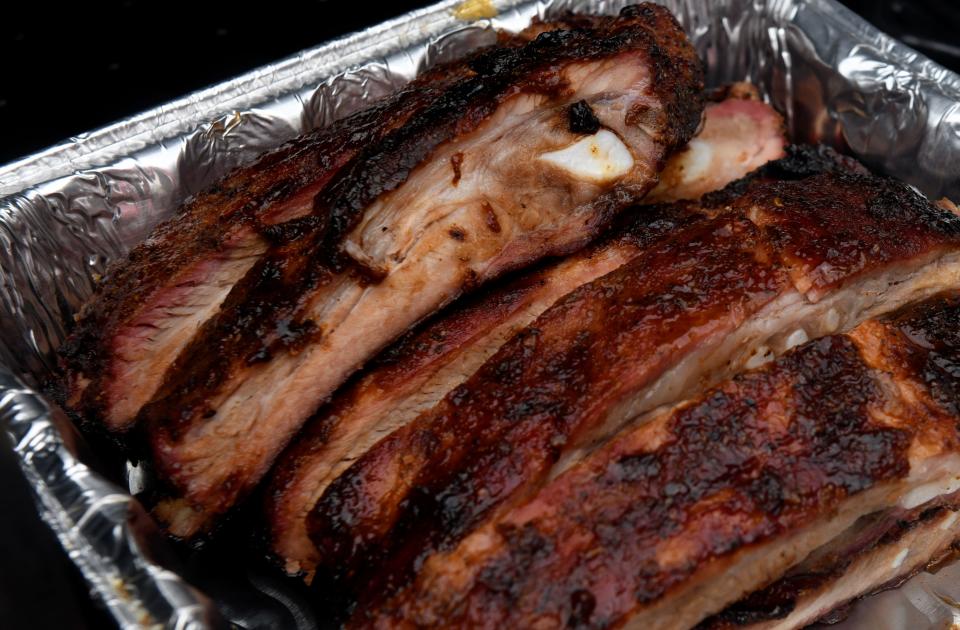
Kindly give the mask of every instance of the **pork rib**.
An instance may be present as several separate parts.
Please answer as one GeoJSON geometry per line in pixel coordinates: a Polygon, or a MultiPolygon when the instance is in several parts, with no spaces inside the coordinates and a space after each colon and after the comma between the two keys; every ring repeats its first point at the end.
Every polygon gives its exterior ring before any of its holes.
{"type": "Polygon", "coordinates": [[[783,156],[783,121],[772,109],[761,101],[757,90],[752,84],[741,82],[726,87],[712,95],[713,101],[706,104],[703,128],[687,145],[670,159],[660,175],[660,182],[645,199],[645,203],[695,200],[707,193],[718,190],[762,165],[783,156]]]}
{"type": "MultiPolygon", "coordinates": [[[[960,466],[955,464],[933,471],[937,478],[914,488],[884,508],[857,521],[848,530],[814,552],[780,578],[703,623],[707,628],[795,628],[814,622],[839,605],[912,575],[950,550],[960,537],[960,466]]],[[[960,292],[954,291],[903,310],[878,322],[867,322],[850,334],[868,364],[875,370],[892,374],[900,395],[918,415],[929,412],[944,414],[953,424],[960,415],[960,302],[960,292]]],[[[912,447],[911,455],[925,455],[923,446],[912,447]]],[[[920,468],[911,462],[912,472],[920,468]]]]}
{"type": "Polygon", "coordinates": [[[618,269],[574,291],[550,308],[430,411],[385,438],[331,483],[307,519],[325,573],[356,588],[359,595],[387,592],[407,582],[411,569],[436,549],[449,547],[483,521],[530,494],[632,418],[682,397],[810,338],[834,332],[960,281],[960,218],[934,207],[904,185],[841,166],[832,158],[810,150],[793,150],[790,155],[701,202],[702,219],[658,242],[618,269]]]}
{"type": "Polygon", "coordinates": [[[775,582],[753,593],[700,623],[697,628],[703,630],[731,630],[745,628],[752,630],[785,630],[803,627],[825,618],[834,618],[837,611],[858,597],[895,586],[932,564],[936,564],[953,555],[960,542],[960,510],[957,493],[939,496],[913,509],[892,507],[858,519],[848,530],[815,551],[775,582]]]}
{"type": "MultiPolygon", "coordinates": [[[[413,420],[473,373],[500,346],[564,294],[616,268],[645,249],[653,241],[677,229],[694,215],[685,211],[664,208],[637,211],[602,241],[560,262],[525,273],[504,286],[496,287],[448,310],[386,350],[362,378],[342,391],[312,419],[277,462],[268,485],[266,510],[272,549],[289,573],[302,573],[309,580],[317,560],[316,549],[307,536],[306,515],[332,480],[385,435],[413,420]]],[[[784,142],[781,117],[770,107],[759,101],[753,88],[740,84],[724,101],[707,103],[693,169],[690,150],[680,151],[669,160],[663,172],[670,177],[671,187],[658,186],[644,202],[670,197],[696,199],[712,184],[718,188],[783,154],[784,142]]]]}
{"type": "Polygon", "coordinates": [[[842,535],[862,517],[890,507],[914,508],[957,491],[960,474],[960,415],[960,337],[955,326],[960,316],[960,295],[953,291],[886,318],[866,322],[851,332],[811,341],[756,372],[748,372],[621,435],[560,476],[532,499],[476,531],[451,552],[428,559],[415,584],[370,618],[360,614],[356,621],[379,627],[581,627],[686,628],[778,577],[828,541],[842,535]]]}
{"type": "Polygon", "coordinates": [[[466,62],[437,68],[376,105],[288,143],[225,177],[212,188],[187,200],[173,218],[157,226],[146,241],[133,249],[126,259],[110,266],[94,298],[81,309],[74,332],[59,351],[67,375],[63,394],[68,408],[91,427],[102,427],[113,433],[125,433],[132,427],[139,409],[152,398],[169,366],[202,324],[213,316],[233,287],[270,248],[270,234],[277,226],[311,214],[315,196],[366,146],[375,146],[429,106],[446,89],[471,72],[466,62]]]}
{"type": "Polygon", "coordinates": [[[701,64],[674,18],[660,6],[645,4],[625,9],[619,17],[580,18],[575,29],[545,31],[528,43],[491,49],[471,59],[466,76],[440,88],[432,101],[377,142],[365,143],[314,196],[311,213],[265,229],[271,247],[230,290],[216,314],[203,324],[167,370],[160,387],[138,415],[149,442],[153,467],[168,489],[153,511],[175,536],[189,537],[206,528],[254,487],[298,428],[354,370],[391,340],[466,290],[543,256],[576,250],[605,228],[622,208],[642,198],[656,183],[657,173],[670,151],[688,140],[699,123],[702,106],[701,64]]]}

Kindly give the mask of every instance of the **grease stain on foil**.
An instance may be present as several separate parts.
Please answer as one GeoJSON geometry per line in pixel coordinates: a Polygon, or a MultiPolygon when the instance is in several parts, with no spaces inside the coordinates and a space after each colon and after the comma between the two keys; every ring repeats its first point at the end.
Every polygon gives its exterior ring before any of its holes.
{"type": "Polygon", "coordinates": [[[465,0],[455,7],[452,12],[454,17],[460,20],[467,21],[472,21],[492,18],[497,16],[499,12],[490,0],[465,0]]]}

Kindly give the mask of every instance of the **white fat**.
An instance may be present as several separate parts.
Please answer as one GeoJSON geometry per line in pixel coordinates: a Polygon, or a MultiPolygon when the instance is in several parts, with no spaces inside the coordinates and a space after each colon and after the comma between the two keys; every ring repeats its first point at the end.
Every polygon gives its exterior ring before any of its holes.
{"type": "Polygon", "coordinates": [[[960,516],[960,513],[956,512],[951,512],[941,523],[938,528],[945,531],[950,529],[954,524],[957,520],[958,516],[960,516]]]}
{"type": "Polygon", "coordinates": [[[906,509],[911,509],[926,503],[935,498],[942,495],[950,494],[960,489],[960,477],[955,477],[945,480],[941,480],[916,487],[902,497],[899,502],[900,506],[906,509]]]}
{"type": "Polygon", "coordinates": [[[770,348],[765,345],[762,345],[757,348],[744,365],[746,369],[753,369],[759,367],[772,360],[774,356],[770,348]]]}
{"type": "Polygon", "coordinates": [[[141,494],[148,486],[148,481],[143,467],[138,464],[133,464],[128,460],[126,464],[127,482],[129,491],[133,495],[141,494]]]}
{"type": "Polygon", "coordinates": [[[803,328],[798,328],[786,338],[784,351],[788,350],[794,347],[801,345],[809,340],[809,336],[803,328]]]}
{"type": "Polygon", "coordinates": [[[707,174],[713,165],[713,155],[714,151],[710,143],[696,138],[689,141],[685,151],[678,156],[684,170],[684,176],[687,181],[693,181],[707,174]]]}
{"type": "Polygon", "coordinates": [[[900,568],[909,553],[909,549],[902,549],[894,558],[891,562],[891,568],[895,570],[896,569],[900,568]]]}
{"type": "Polygon", "coordinates": [[[629,149],[617,135],[607,129],[602,129],[595,134],[581,139],[565,148],[541,155],[540,159],[568,172],[576,178],[604,183],[617,179],[629,173],[634,165],[633,157],[629,149]]]}
{"type": "Polygon", "coordinates": [[[824,322],[827,330],[831,331],[835,331],[839,328],[840,322],[840,317],[839,313],[836,308],[832,308],[828,310],[825,316],[825,320],[824,322]]]}

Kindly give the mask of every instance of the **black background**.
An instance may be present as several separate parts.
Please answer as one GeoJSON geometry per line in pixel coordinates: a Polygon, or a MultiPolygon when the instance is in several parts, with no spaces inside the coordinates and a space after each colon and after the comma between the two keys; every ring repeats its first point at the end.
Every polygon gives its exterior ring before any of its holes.
{"type": "MultiPolygon", "coordinates": [[[[16,11],[6,7],[0,20],[0,165],[73,136],[96,128],[344,34],[429,3],[404,0],[383,3],[334,0],[272,1],[252,4],[209,2],[146,2],[131,0],[119,2],[72,2],[61,7],[46,3],[19,2],[16,11]]],[[[87,595],[86,586],[35,513],[29,491],[6,444],[0,441],[0,627],[7,629],[28,628],[110,628],[109,618],[87,595]]],[[[960,70],[960,48],[953,43],[960,28],[960,4],[953,0],[882,2],[875,0],[846,0],[846,4],[882,29],[950,67],[960,70]]]]}

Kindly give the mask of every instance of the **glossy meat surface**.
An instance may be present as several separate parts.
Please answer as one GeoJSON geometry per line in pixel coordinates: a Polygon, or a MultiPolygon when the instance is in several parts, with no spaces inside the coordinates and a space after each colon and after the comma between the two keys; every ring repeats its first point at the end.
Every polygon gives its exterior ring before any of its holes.
{"type": "Polygon", "coordinates": [[[111,265],[94,299],[81,309],[76,330],[60,352],[68,375],[64,392],[69,406],[91,424],[101,423],[110,431],[128,431],[140,407],[149,401],[161,383],[167,369],[201,325],[212,317],[235,285],[270,248],[274,227],[311,214],[314,197],[352,161],[365,144],[376,145],[429,105],[448,86],[467,75],[469,68],[463,64],[443,67],[416,80],[406,88],[370,108],[293,141],[226,176],[211,189],[189,198],[172,219],[158,226],[144,243],[133,249],[126,260],[111,265]]]}
{"type": "Polygon", "coordinates": [[[952,292],[885,318],[869,321],[849,333],[811,341],[760,370],[744,374],[621,435],[541,490],[536,496],[473,533],[454,550],[428,559],[413,586],[383,607],[377,617],[358,613],[355,622],[383,627],[558,627],[569,625],[592,627],[682,628],[690,626],[778,576],[868,514],[899,505],[911,509],[947,491],[960,473],[960,435],[952,401],[931,387],[936,379],[917,364],[956,365],[960,358],[954,325],[960,315],[960,298],[952,292]],[[917,363],[902,362],[903,355],[916,356],[917,363]]]}
{"type": "Polygon", "coordinates": [[[668,212],[638,213],[631,225],[650,227],[649,232],[638,227],[634,232],[643,234],[638,240],[630,230],[560,262],[525,273],[502,287],[497,287],[441,315],[427,326],[390,347],[363,379],[343,391],[308,425],[278,462],[269,482],[267,512],[275,551],[285,560],[288,572],[311,572],[318,558],[316,549],[306,534],[306,515],[334,479],[384,436],[403,426],[434,406],[445,394],[465,380],[508,340],[561,296],[625,263],[640,252],[644,244],[694,216],[684,212],[673,218],[668,212]]]}
{"type": "MultiPolygon", "coordinates": [[[[704,218],[652,246],[628,264],[566,296],[502,348],[481,369],[428,412],[377,444],[330,485],[310,515],[312,534],[326,571],[366,592],[385,592],[406,583],[410,570],[436,549],[450,546],[481,522],[518,501],[589,452],[591,442],[602,440],[645,411],[670,403],[751,363],[751,355],[762,348],[775,353],[930,293],[960,280],[958,218],[945,212],[913,236],[901,229],[912,209],[859,242],[862,263],[828,285],[812,300],[806,275],[791,269],[796,247],[845,245],[850,235],[841,228],[859,213],[867,221],[875,193],[895,184],[856,173],[831,159],[801,149],[703,204],[704,218]],[[785,198],[816,185],[823,196],[845,197],[842,213],[840,206],[748,204],[750,199],[766,201],[771,187],[785,198]],[[878,254],[878,242],[900,237],[903,259],[878,254]],[[770,218],[792,216],[795,222],[770,228],[770,218]],[[373,566],[383,587],[367,588],[373,566]]],[[[911,195],[902,185],[898,194],[911,195]]]]}
{"type": "Polygon", "coordinates": [[[732,630],[738,628],[764,630],[801,628],[815,621],[842,618],[843,607],[857,598],[898,585],[929,565],[938,563],[955,553],[960,542],[960,516],[956,493],[943,497],[938,497],[914,509],[891,508],[861,518],[847,531],[811,554],[781,578],[698,624],[700,630],[732,630]]]}
{"type": "Polygon", "coordinates": [[[366,585],[372,567],[380,578],[402,579],[403,568],[424,550],[469,531],[478,517],[544,476],[566,447],[589,441],[609,410],[628,393],[644,386],[668,369],[677,358],[713,338],[722,338],[773,298],[786,283],[758,241],[755,227],[744,218],[724,216],[713,219],[706,218],[656,243],[621,268],[568,294],[510,341],[462,385],[452,390],[435,408],[383,440],[329,486],[308,521],[325,567],[332,571],[361,572],[355,579],[366,585]],[[396,563],[399,578],[385,568],[396,563]]]}
{"type": "MultiPolygon", "coordinates": [[[[618,16],[563,21],[531,40],[519,38],[476,54],[447,75],[437,70],[415,90],[330,139],[339,143],[306,185],[289,194],[304,202],[278,209],[269,194],[248,200],[253,218],[213,217],[215,237],[225,231],[258,243],[227,276],[216,275],[211,255],[201,254],[203,269],[175,288],[189,295],[133,315],[133,334],[81,333],[65,352],[76,410],[104,410],[107,423],[119,429],[137,422],[149,445],[152,465],[165,490],[153,513],[177,536],[189,537],[207,528],[254,487],[296,431],[352,372],[388,343],[456,297],[512,269],[579,248],[601,232],[622,208],[641,199],[655,184],[667,155],[695,132],[702,110],[701,64],[670,12],[648,3],[626,9],[618,16]],[[117,347],[139,382],[133,391],[111,399],[112,388],[126,388],[127,378],[106,378],[92,385],[91,374],[115,364],[117,347]],[[587,108],[599,124],[594,134],[571,124],[572,107],[587,108]],[[243,222],[253,223],[254,235],[243,231],[243,222]],[[205,283],[214,277],[216,291],[205,283]]],[[[162,293],[115,288],[111,281],[102,295],[117,295],[125,307],[99,300],[88,311],[95,317],[82,330],[94,330],[96,315],[110,306],[110,317],[162,293]]],[[[132,255],[129,275],[153,274],[149,246],[132,255]]]]}
{"type": "MultiPolygon", "coordinates": [[[[655,209],[638,208],[602,241],[558,262],[525,272],[504,286],[498,286],[451,307],[386,350],[360,380],[338,393],[330,404],[324,407],[279,459],[271,478],[266,505],[272,548],[289,573],[302,572],[309,580],[318,555],[306,532],[306,515],[332,480],[384,436],[410,422],[471,375],[500,346],[563,295],[627,262],[656,240],[680,229],[685,221],[695,220],[695,214],[680,207],[655,209]]],[[[702,131],[698,134],[701,155],[710,161],[708,168],[688,169],[688,151],[680,152],[669,160],[663,173],[670,173],[670,188],[659,187],[644,202],[664,197],[696,199],[708,185],[724,185],[782,155],[784,142],[780,117],[773,109],[752,97],[754,92],[741,85],[723,101],[707,104],[702,131]]]]}

